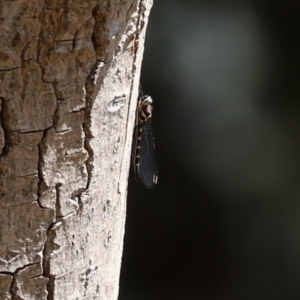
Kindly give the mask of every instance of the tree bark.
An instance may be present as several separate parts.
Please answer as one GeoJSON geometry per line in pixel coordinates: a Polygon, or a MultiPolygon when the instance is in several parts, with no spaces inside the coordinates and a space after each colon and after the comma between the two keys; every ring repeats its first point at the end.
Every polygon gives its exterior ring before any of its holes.
{"type": "Polygon", "coordinates": [[[0,4],[1,23],[0,28],[0,95],[1,109],[0,146],[2,150],[0,162],[0,299],[117,299],[125,220],[127,187],[133,131],[145,32],[152,0],[79,0],[67,1],[19,0],[15,1],[3,0],[0,4]]]}

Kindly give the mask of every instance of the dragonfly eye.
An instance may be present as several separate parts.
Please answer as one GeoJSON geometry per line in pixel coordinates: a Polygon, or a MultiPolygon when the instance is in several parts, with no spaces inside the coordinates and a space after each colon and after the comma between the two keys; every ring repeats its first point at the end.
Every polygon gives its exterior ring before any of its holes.
{"type": "Polygon", "coordinates": [[[152,105],[153,101],[151,96],[145,95],[142,100],[143,105],[152,105]]]}

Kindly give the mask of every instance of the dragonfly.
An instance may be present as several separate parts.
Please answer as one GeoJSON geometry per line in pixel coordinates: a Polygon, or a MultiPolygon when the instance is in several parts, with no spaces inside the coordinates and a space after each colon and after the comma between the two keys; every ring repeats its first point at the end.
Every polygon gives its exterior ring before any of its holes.
{"type": "Polygon", "coordinates": [[[139,95],[137,105],[136,121],[134,134],[133,149],[133,162],[135,174],[136,179],[148,188],[153,188],[157,184],[158,176],[157,167],[155,157],[155,147],[153,130],[152,123],[153,102],[152,97],[148,95],[144,95],[141,85],[140,87],[139,95]]]}

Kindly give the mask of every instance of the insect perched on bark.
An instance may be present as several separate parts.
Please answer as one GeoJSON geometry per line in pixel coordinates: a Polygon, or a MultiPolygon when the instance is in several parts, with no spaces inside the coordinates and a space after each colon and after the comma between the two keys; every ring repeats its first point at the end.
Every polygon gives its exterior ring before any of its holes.
{"type": "Polygon", "coordinates": [[[158,178],[157,169],[155,158],[155,148],[153,131],[152,124],[152,113],[153,109],[152,104],[153,101],[151,97],[143,94],[141,86],[140,87],[139,97],[138,99],[136,119],[134,138],[133,145],[133,160],[135,175],[136,179],[146,186],[148,188],[154,187],[157,183],[158,178]]]}

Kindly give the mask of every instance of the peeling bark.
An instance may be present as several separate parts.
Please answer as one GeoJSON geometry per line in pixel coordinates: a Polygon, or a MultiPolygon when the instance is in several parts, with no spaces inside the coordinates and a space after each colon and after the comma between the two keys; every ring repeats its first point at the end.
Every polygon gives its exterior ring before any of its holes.
{"type": "Polygon", "coordinates": [[[25,0],[9,1],[3,0],[0,4],[1,25],[0,30],[1,47],[0,52],[0,216],[0,299],[117,299],[124,230],[126,207],[127,186],[132,138],[145,32],[152,0],[118,0],[29,1],[25,0]]]}

